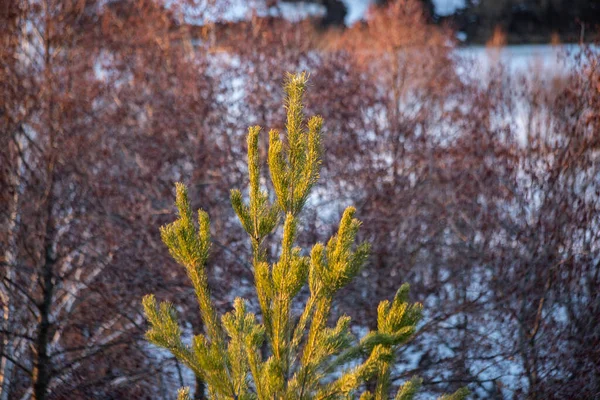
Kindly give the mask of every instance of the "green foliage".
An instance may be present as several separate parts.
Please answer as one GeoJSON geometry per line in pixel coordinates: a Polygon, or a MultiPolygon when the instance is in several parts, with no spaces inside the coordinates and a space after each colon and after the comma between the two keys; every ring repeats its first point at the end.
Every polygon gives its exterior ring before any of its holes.
{"type": "MultiPolygon", "coordinates": [[[[316,243],[308,256],[294,245],[298,227],[298,217],[313,186],[318,180],[321,161],[321,117],[311,117],[305,126],[302,99],[308,76],[304,74],[288,75],[285,85],[287,118],[286,131],[283,139],[278,131],[270,131],[269,138],[268,163],[275,196],[271,203],[268,192],[260,188],[260,164],[258,148],[259,127],[251,127],[248,132],[249,200],[245,202],[240,190],[231,190],[231,203],[252,244],[255,284],[262,318],[260,322],[247,309],[244,300],[237,298],[231,311],[219,318],[210,296],[205,267],[210,247],[210,226],[207,214],[200,210],[195,225],[185,186],[176,185],[176,204],[180,218],[161,229],[162,238],[174,259],[184,267],[194,287],[206,333],[194,337],[191,344],[183,344],[175,311],[168,302],[158,305],[153,295],[145,296],[143,304],[150,326],[147,336],[149,341],[168,350],[207,383],[210,397],[216,399],[340,399],[355,397],[365,399],[388,399],[391,395],[393,359],[396,349],[410,339],[421,316],[422,305],[408,303],[408,285],[402,285],[392,302],[382,301],[378,308],[377,330],[358,340],[351,334],[349,316],[341,316],[331,328],[328,324],[334,295],[357,275],[367,259],[369,247],[366,243],[356,245],[356,236],[361,223],[354,217],[355,209],[349,206],[343,214],[337,233],[326,244],[316,243]],[[281,252],[277,261],[271,262],[262,246],[264,239],[276,229],[282,219],[283,225],[281,252]],[[292,301],[307,283],[310,293],[301,316],[292,316],[292,301]],[[365,390],[366,382],[373,382],[374,394],[365,390]],[[261,350],[266,341],[267,349],[266,358],[261,350]]],[[[394,399],[412,399],[422,382],[415,378],[400,387],[394,399]]],[[[446,399],[461,399],[467,396],[467,390],[460,390],[446,399]]],[[[181,389],[177,399],[189,399],[188,389],[181,389]]]]}

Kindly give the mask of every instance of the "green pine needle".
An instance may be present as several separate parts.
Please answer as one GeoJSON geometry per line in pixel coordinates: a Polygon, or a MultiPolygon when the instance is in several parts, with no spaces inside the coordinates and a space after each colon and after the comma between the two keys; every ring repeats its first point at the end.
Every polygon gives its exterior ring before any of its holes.
{"type": "MultiPolygon", "coordinates": [[[[196,295],[206,333],[194,336],[190,344],[184,344],[174,307],[168,302],[158,303],[153,295],[144,296],[143,306],[149,325],[146,337],[154,345],[165,348],[207,384],[209,397],[213,399],[287,399],[294,400],[359,398],[364,400],[389,398],[392,388],[390,377],[396,350],[413,336],[422,315],[422,305],[408,303],[409,285],[403,285],[392,300],[382,300],[377,310],[377,328],[358,341],[350,332],[350,317],[341,316],[333,326],[328,326],[335,294],[351,282],[368,260],[369,244],[356,242],[361,222],[355,218],[356,208],[348,207],[342,215],[337,232],[326,244],[316,243],[309,254],[295,245],[300,221],[298,217],[319,177],[322,153],[321,134],[323,120],[320,116],[311,117],[305,125],[303,96],[307,86],[308,74],[287,74],[284,85],[287,120],[283,137],[275,130],[269,131],[268,168],[274,192],[271,196],[261,185],[261,164],[259,146],[261,127],[255,126],[248,129],[248,200],[236,188],[230,192],[231,204],[252,245],[255,285],[260,308],[259,318],[249,311],[246,301],[236,298],[232,310],[219,317],[211,297],[205,268],[211,245],[210,222],[207,212],[199,210],[195,220],[190,204],[186,187],[180,183],[175,185],[178,219],[161,228],[161,237],[175,261],[185,268],[196,295]],[[279,259],[270,261],[262,242],[275,231],[283,219],[283,232],[279,259]],[[308,282],[309,295],[303,312],[299,315],[292,314],[294,299],[308,282]],[[368,382],[375,382],[374,393],[359,390],[368,382]]],[[[413,378],[396,390],[395,400],[412,400],[421,385],[421,380],[413,378]]],[[[462,400],[469,394],[465,388],[441,399],[462,400]]],[[[190,400],[189,387],[178,391],[178,400],[190,400]]]]}

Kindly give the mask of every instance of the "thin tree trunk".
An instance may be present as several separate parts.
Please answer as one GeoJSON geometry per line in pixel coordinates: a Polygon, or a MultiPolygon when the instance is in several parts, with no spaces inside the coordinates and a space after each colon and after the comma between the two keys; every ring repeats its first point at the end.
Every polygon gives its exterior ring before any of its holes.
{"type": "Polygon", "coordinates": [[[52,372],[52,368],[49,350],[49,344],[51,336],[51,323],[50,319],[55,285],[54,266],[56,262],[55,239],[55,225],[53,221],[53,212],[54,196],[53,192],[54,184],[54,160],[51,159],[48,171],[49,180],[48,187],[48,193],[46,201],[46,224],[44,242],[44,261],[38,281],[42,291],[42,297],[41,301],[38,305],[39,315],[39,323],[34,344],[34,354],[32,380],[33,394],[33,400],[46,400],[52,372]]]}
{"type": "MultiPolygon", "coordinates": [[[[6,225],[7,233],[7,245],[4,253],[5,271],[5,279],[10,282],[14,280],[14,267],[16,263],[17,251],[17,242],[16,237],[18,233],[19,209],[19,203],[21,188],[22,161],[19,151],[15,151],[16,164],[9,180],[13,191],[8,208],[8,220],[6,225]]],[[[14,365],[11,359],[15,359],[15,347],[12,339],[9,334],[4,334],[4,338],[2,342],[3,352],[0,356],[0,400],[8,400],[10,391],[11,381],[14,365]]],[[[7,333],[11,328],[11,319],[14,313],[14,305],[9,290],[0,290],[0,299],[3,303],[2,328],[7,333]]],[[[19,146],[18,137],[14,143],[9,144],[9,148],[13,148],[13,146],[19,146]]],[[[0,287],[9,288],[5,285],[0,287]]]]}
{"type": "Polygon", "coordinates": [[[46,210],[46,219],[44,243],[44,264],[42,265],[38,281],[42,291],[42,299],[38,305],[39,315],[39,323],[34,344],[33,370],[32,377],[33,400],[46,400],[51,376],[51,367],[49,351],[50,331],[50,317],[54,288],[54,265],[56,261],[55,252],[55,246],[53,238],[55,233],[52,215],[53,211],[54,166],[56,156],[55,151],[55,123],[52,80],[51,52],[52,20],[49,2],[45,1],[45,39],[44,44],[45,84],[48,88],[47,116],[49,133],[49,151],[47,175],[49,180],[47,187],[46,210]]]}
{"type": "Polygon", "coordinates": [[[40,315],[38,330],[36,337],[33,376],[33,398],[36,400],[42,400],[46,399],[47,392],[50,381],[51,369],[50,357],[48,351],[48,345],[50,333],[50,313],[54,288],[53,275],[53,267],[54,261],[51,247],[46,249],[46,258],[43,273],[40,278],[42,286],[43,299],[39,307],[40,315]]]}

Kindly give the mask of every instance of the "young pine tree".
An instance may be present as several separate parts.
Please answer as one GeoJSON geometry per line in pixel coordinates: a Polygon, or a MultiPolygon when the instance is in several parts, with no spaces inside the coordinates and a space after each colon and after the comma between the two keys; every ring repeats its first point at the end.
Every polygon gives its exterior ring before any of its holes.
{"type": "MultiPolygon", "coordinates": [[[[326,244],[316,243],[309,254],[294,245],[298,227],[298,216],[319,176],[322,118],[315,116],[304,122],[302,99],[307,81],[307,74],[288,75],[285,84],[287,121],[284,139],[276,129],[269,132],[268,163],[275,196],[261,188],[258,145],[259,127],[251,127],[248,132],[249,200],[245,202],[239,190],[231,190],[231,203],[252,244],[255,285],[261,313],[260,320],[248,311],[244,300],[237,298],[231,311],[219,317],[211,299],[205,267],[211,243],[208,214],[200,209],[196,226],[184,184],[176,184],[176,204],[180,218],[161,229],[162,238],[175,260],[185,268],[195,290],[206,333],[194,337],[191,344],[184,344],[173,307],[168,302],[158,305],[153,295],[146,296],[142,302],[151,327],[146,336],[150,342],[167,349],[206,383],[211,399],[348,399],[388,399],[392,395],[391,376],[395,351],[411,337],[421,316],[421,305],[407,303],[408,285],[402,285],[392,301],[382,301],[378,308],[377,329],[357,341],[350,332],[350,317],[342,316],[330,327],[328,323],[334,295],[357,275],[367,258],[369,247],[366,243],[355,245],[355,238],[361,222],[354,218],[355,209],[349,206],[342,215],[338,231],[326,244]],[[276,261],[270,261],[263,245],[265,238],[276,230],[283,220],[281,253],[276,261]],[[293,300],[307,283],[310,293],[301,316],[293,315],[291,309],[293,300]],[[266,343],[269,352],[265,360],[261,349],[266,343]],[[373,393],[365,389],[367,381],[373,393]]],[[[414,378],[400,387],[395,394],[395,399],[412,399],[420,385],[420,379],[414,378]]],[[[445,399],[461,399],[467,396],[465,388],[445,399]]],[[[188,388],[179,391],[179,399],[189,399],[188,388]]]]}

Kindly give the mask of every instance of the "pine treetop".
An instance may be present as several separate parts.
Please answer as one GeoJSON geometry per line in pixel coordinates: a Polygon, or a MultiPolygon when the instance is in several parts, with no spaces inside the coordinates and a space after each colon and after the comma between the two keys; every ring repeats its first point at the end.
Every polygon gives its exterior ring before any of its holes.
{"type": "MultiPolygon", "coordinates": [[[[174,307],[168,302],[158,304],[153,294],[143,298],[143,305],[150,327],[146,335],[149,341],[168,350],[207,384],[210,398],[215,399],[378,399],[388,399],[391,395],[391,377],[396,349],[411,338],[421,317],[422,304],[408,302],[408,285],[402,285],[392,301],[382,300],[377,311],[377,328],[359,340],[351,334],[349,316],[341,316],[332,327],[328,326],[334,295],[357,275],[366,261],[370,249],[367,243],[356,244],[356,236],[361,223],[354,217],[356,210],[349,206],[343,213],[337,233],[325,244],[317,242],[309,253],[295,246],[299,220],[298,216],[319,176],[322,149],[321,140],[322,118],[314,115],[305,123],[302,100],[307,84],[308,74],[287,75],[285,82],[286,131],[282,134],[276,130],[269,131],[268,167],[275,196],[272,203],[268,192],[261,187],[258,142],[261,127],[249,127],[247,138],[248,150],[249,197],[246,202],[240,190],[231,190],[231,204],[252,244],[254,278],[261,316],[260,322],[248,309],[243,299],[235,298],[233,310],[219,317],[212,300],[205,268],[211,245],[209,216],[200,209],[195,222],[184,184],[176,183],[176,205],[179,215],[176,221],[161,228],[161,237],[173,258],[184,267],[195,291],[206,333],[193,336],[191,345],[184,343],[174,307]],[[270,261],[263,246],[264,240],[283,222],[281,249],[278,260],[270,261]],[[294,299],[307,283],[310,293],[301,316],[293,315],[291,308],[294,299]],[[373,382],[374,393],[365,390],[366,382],[373,382]],[[261,349],[265,344],[269,350],[265,358],[261,349]]],[[[414,377],[397,390],[394,399],[412,400],[422,382],[414,377]]],[[[464,399],[468,392],[463,388],[444,400],[464,399]]],[[[178,400],[189,399],[189,388],[179,390],[178,400]]]]}

